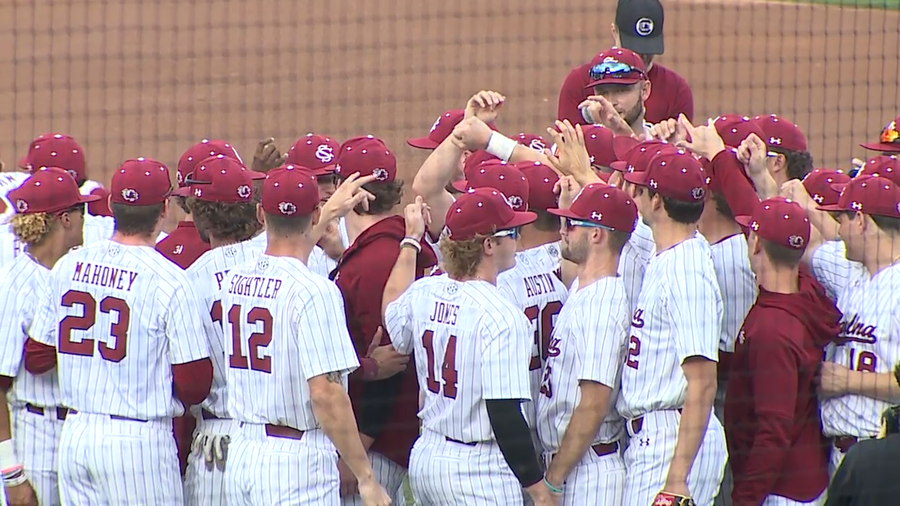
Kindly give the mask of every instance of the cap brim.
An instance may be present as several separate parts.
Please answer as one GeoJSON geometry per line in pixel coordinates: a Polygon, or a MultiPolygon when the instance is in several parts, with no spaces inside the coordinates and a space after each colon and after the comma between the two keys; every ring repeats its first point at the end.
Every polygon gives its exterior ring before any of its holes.
{"type": "Polygon", "coordinates": [[[900,153],[900,144],[871,143],[864,143],[859,145],[867,150],[883,152],[900,153]]]}
{"type": "Polygon", "coordinates": [[[733,220],[745,228],[749,228],[753,220],[752,216],[744,215],[739,216],[735,216],[733,220]]]}
{"type": "Polygon", "coordinates": [[[554,215],[574,219],[584,219],[584,218],[573,213],[570,209],[551,208],[546,210],[547,212],[554,215]]]}
{"type": "Polygon", "coordinates": [[[610,168],[611,168],[616,171],[621,172],[627,172],[629,166],[627,162],[621,161],[615,161],[610,164],[610,168]]]}
{"type": "Polygon", "coordinates": [[[832,190],[837,192],[839,193],[843,191],[843,189],[849,185],[849,182],[845,183],[837,183],[829,185],[829,186],[832,190]]]}
{"type": "Polygon", "coordinates": [[[637,83],[645,80],[645,78],[641,76],[642,77],[616,78],[612,78],[605,80],[594,80],[584,87],[589,90],[594,88],[595,86],[604,85],[629,85],[637,83]]]}
{"type": "Polygon", "coordinates": [[[313,176],[318,177],[331,175],[335,174],[336,164],[330,165],[314,169],[309,169],[309,171],[313,176]]]}
{"type": "Polygon", "coordinates": [[[184,187],[180,187],[175,190],[171,192],[171,196],[188,197],[191,195],[191,187],[189,186],[182,186],[184,187]]]}
{"type": "Polygon", "coordinates": [[[30,167],[30,163],[28,160],[28,156],[26,155],[22,157],[18,160],[18,162],[17,167],[21,169],[29,169],[30,167]]]}
{"type": "Polygon", "coordinates": [[[102,199],[103,197],[99,195],[89,194],[87,195],[81,195],[80,198],[80,202],[83,203],[88,203],[97,201],[102,199]]]}
{"type": "Polygon", "coordinates": [[[432,150],[437,148],[439,144],[433,140],[427,137],[420,137],[420,138],[407,139],[407,144],[414,148],[432,150]]]}
{"type": "Polygon", "coordinates": [[[618,160],[624,160],[627,153],[641,142],[627,135],[615,135],[612,141],[614,154],[618,160]]]}
{"type": "Polygon", "coordinates": [[[625,173],[623,177],[625,181],[634,184],[642,186],[647,186],[647,177],[650,173],[646,171],[636,171],[634,172],[629,172],[625,173]]]}
{"type": "Polygon", "coordinates": [[[252,180],[261,180],[266,178],[267,176],[265,173],[254,171],[248,169],[248,172],[252,180]]]}
{"type": "Polygon", "coordinates": [[[664,39],[662,34],[652,37],[640,37],[620,32],[621,47],[628,49],[640,55],[660,55],[664,54],[664,39]]]}
{"type": "Polygon", "coordinates": [[[816,209],[823,211],[831,212],[836,211],[844,211],[848,210],[843,207],[836,203],[834,204],[818,206],[817,207],[816,209]]]}
{"type": "Polygon", "coordinates": [[[529,211],[520,212],[516,211],[512,220],[503,226],[502,229],[506,229],[518,227],[528,224],[532,223],[537,220],[537,214],[533,212],[529,211]]]}
{"type": "Polygon", "coordinates": [[[460,180],[452,182],[451,185],[457,191],[465,193],[468,189],[468,184],[469,184],[467,180],[463,179],[464,180],[460,180]]]}

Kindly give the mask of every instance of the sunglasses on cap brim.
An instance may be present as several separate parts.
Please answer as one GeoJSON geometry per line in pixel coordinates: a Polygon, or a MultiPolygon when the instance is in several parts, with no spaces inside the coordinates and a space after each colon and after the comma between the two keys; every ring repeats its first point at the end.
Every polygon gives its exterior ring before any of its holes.
{"type": "Polygon", "coordinates": [[[505,237],[509,237],[513,239],[518,239],[520,235],[520,231],[519,227],[508,229],[500,230],[491,235],[491,237],[500,238],[505,237]]]}
{"type": "Polygon", "coordinates": [[[645,75],[643,71],[627,64],[615,61],[605,61],[591,67],[589,75],[592,80],[599,80],[607,78],[615,79],[628,78],[633,78],[635,73],[641,76],[645,75]]]}
{"type": "Polygon", "coordinates": [[[564,222],[566,230],[571,230],[577,227],[596,228],[612,231],[614,229],[610,227],[594,222],[587,221],[583,220],[579,220],[571,218],[564,218],[564,222]]]}

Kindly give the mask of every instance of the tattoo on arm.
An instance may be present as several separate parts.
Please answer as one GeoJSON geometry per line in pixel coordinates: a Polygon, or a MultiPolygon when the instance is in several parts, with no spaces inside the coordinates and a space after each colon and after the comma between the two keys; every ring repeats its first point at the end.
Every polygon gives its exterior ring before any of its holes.
{"type": "Polygon", "coordinates": [[[328,382],[332,383],[341,384],[342,382],[342,375],[341,373],[337,371],[333,371],[326,374],[326,378],[328,382]]]}

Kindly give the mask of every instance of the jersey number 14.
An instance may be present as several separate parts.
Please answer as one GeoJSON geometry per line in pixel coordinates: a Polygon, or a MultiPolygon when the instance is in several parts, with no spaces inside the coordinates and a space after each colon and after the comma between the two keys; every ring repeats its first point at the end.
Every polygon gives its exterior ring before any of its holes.
{"type": "Polygon", "coordinates": [[[450,334],[444,354],[441,367],[441,381],[435,379],[435,365],[434,332],[431,330],[427,330],[423,333],[422,340],[423,346],[426,352],[427,366],[426,386],[429,391],[435,394],[440,394],[443,390],[443,396],[451,399],[455,399],[457,395],[457,377],[458,375],[455,364],[456,346],[457,337],[450,334]]]}

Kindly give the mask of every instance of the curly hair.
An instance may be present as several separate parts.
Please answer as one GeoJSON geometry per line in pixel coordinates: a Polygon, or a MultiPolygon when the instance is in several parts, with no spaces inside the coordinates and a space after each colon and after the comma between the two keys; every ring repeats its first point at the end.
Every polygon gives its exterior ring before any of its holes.
{"type": "Polygon", "coordinates": [[[246,203],[224,203],[204,201],[190,196],[187,201],[187,205],[198,227],[202,228],[207,234],[218,239],[240,242],[253,237],[262,227],[256,216],[256,204],[252,202],[246,203]]]}
{"type": "Polygon", "coordinates": [[[775,146],[769,146],[768,150],[772,152],[780,154],[785,157],[786,172],[788,179],[802,179],[813,170],[814,165],[814,161],[811,154],[806,151],[795,151],[782,148],[775,146]]]}
{"type": "Polygon", "coordinates": [[[48,213],[32,213],[28,214],[15,214],[10,217],[8,221],[16,238],[21,242],[30,245],[35,245],[39,244],[48,236],[52,229],[53,221],[53,217],[48,213]]]}
{"type": "Polygon", "coordinates": [[[483,242],[490,236],[479,234],[469,240],[453,241],[446,235],[442,236],[438,244],[442,257],[442,267],[444,272],[454,279],[460,279],[474,276],[483,258],[483,242]]]}

